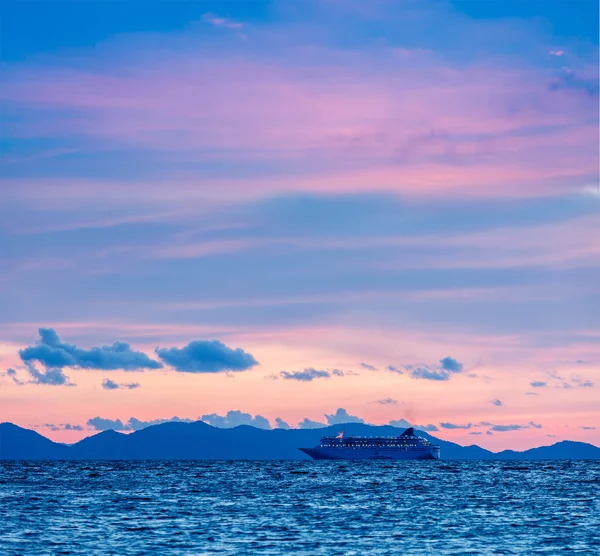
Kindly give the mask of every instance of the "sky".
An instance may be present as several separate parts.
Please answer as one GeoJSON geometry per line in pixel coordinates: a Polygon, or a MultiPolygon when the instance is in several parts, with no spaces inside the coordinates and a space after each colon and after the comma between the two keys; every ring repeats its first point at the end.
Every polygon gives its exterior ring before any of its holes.
{"type": "Polygon", "coordinates": [[[598,2],[583,0],[549,1],[338,0],[203,2],[12,0],[2,5],[0,73],[0,417],[66,443],[108,428],[129,431],[167,420],[203,420],[217,426],[314,427],[346,421],[420,426],[440,438],[493,449],[525,449],[566,439],[600,444],[600,217],[598,75],[598,2]]]}

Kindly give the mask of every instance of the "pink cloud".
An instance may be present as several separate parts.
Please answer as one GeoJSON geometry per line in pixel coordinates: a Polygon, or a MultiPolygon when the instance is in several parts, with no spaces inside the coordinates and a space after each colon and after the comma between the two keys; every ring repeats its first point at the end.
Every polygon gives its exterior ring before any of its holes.
{"type": "Polygon", "coordinates": [[[48,133],[80,133],[124,140],[142,140],[142,145],[159,148],[275,148],[279,151],[315,148],[338,148],[342,144],[390,150],[392,144],[441,130],[444,135],[476,133],[495,134],[526,126],[574,125],[574,117],[587,118],[589,114],[576,98],[547,92],[544,73],[531,76],[530,72],[474,67],[459,71],[434,65],[425,69],[417,67],[395,73],[392,65],[385,74],[374,74],[363,68],[302,68],[294,70],[250,60],[208,60],[186,53],[166,61],[150,58],[126,74],[116,71],[111,75],[64,69],[16,71],[3,95],[14,102],[50,109],[63,108],[78,116],[66,116],[48,129],[48,133]],[[169,132],[181,132],[179,136],[169,136],[169,132]]]}
{"type": "MultiPolygon", "coordinates": [[[[380,69],[323,51],[324,60],[331,58],[329,65],[286,64],[239,53],[227,57],[201,56],[190,47],[167,54],[150,49],[131,68],[114,61],[110,71],[91,60],[86,70],[70,68],[68,59],[47,68],[26,66],[10,68],[2,97],[13,105],[55,113],[51,119],[32,119],[12,124],[8,131],[17,137],[61,136],[96,142],[155,151],[168,158],[172,152],[192,159],[211,151],[216,156],[303,160],[308,168],[320,165],[319,179],[293,187],[335,190],[330,175],[342,172],[340,190],[373,189],[425,190],[464,187],[477,183],[479,189],[496,189],[501,182],[508,191],[522,190],[524,182],[597,171],[597,122],[589,118],[597,113],[597,103],[572,89],[549,90],[552,75],[541,69],[476,65],[453,69],[432,55],[396,64],[395,55],[380,51],[386,66],[380,69]]],[[[299,178],[289,176],[275,190],[299,178]]]]}

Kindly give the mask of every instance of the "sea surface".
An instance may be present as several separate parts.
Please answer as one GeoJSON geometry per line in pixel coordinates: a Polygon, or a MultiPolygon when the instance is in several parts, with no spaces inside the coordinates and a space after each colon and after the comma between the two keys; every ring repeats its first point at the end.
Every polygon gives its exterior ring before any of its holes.
{"type": "Polygon", "coordinates": [[[177,462],[4,462],[0,462],[0,555],[25,554],[113,554],[118,555],[159,554],[505,554],[600,554],[600,462],[560,461],[524,462],[469,462],[465,461],[351,462],[313,461],[261,462],[177,462]]]}

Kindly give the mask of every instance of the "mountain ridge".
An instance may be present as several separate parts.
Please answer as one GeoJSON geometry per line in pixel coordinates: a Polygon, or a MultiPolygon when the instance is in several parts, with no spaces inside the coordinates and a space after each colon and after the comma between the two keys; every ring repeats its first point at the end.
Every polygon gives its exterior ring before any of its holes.
{"type": "MultiPolygon", "coordinates": [[[[338,424],[316,429],[261,429],[246,425],[229,428],[217,428],[201,421],[191,423],[171,422],[153,425],[128,434],[107,430],[87,437],[71,445],[57,443],[32,430],[23,428],[11,423],[0,423],[0,460],[174,460],[183,459],[234,460],[238,459],[267,460],[308,459],[298,448],[316,446],[322,436],[336,435],[342,426],[347,434],[361,436],[396,436],[405,429],[384,425],[380,426],[355,423],[338,424]]],[[[432,436],[426,432],[419,430],[419,435],[440,446],[442,459],[488,460],[569,459],[600,459],[600,448],[588,443],[567,440],[522,451],[506,450],[494,453],[477,445],[464,446],[432,436]]]]}

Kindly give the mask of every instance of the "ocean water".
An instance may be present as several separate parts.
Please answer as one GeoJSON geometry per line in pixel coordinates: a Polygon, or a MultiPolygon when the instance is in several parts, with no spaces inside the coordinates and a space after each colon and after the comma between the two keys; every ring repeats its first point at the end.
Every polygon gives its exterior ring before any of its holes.
{"type": "Polygon", "coordinates": [[[0,462],[0,554],[117,554],[360,554],[600,554],[600,462],[468,462],[464,461],[378,462],[289,461],[285,462],[0,462]]]}

